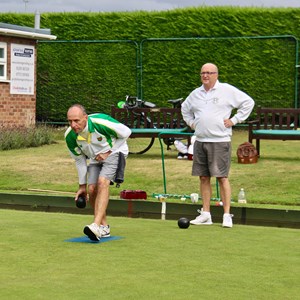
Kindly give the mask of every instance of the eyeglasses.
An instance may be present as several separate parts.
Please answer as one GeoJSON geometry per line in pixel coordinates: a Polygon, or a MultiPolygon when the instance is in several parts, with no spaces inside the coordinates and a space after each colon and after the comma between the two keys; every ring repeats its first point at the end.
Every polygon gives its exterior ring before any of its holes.
{"type": "Polygon", "coordinates": [[[217,74],[217,72],[201,72],[200,75],[202,76],[206,75],[210,75],[217,74]]]}

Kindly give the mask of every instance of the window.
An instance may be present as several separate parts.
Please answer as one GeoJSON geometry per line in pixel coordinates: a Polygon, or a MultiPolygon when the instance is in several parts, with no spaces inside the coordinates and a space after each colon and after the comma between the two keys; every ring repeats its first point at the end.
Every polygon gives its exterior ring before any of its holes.
{"type": "Polygon", "coordinates": [[[7,44],[5,43],[0,42],[0,81],[3,80],[7,80],[7,44]]]}

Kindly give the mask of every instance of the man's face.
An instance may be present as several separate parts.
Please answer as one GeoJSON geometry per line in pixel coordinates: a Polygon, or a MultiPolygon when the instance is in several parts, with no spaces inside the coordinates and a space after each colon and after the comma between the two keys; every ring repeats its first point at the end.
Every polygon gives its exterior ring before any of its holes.
{"type": "Polygon", "coordinates": [[[202,82],[204,86],[213,87],[216,82],[218,78],[218,72],[215,66],[211,64],[207,64],[202,67],[200,72],[201,82],[202,82]]]}
{"type": "Polygon", "coordinates": [[[81,109],[77,107],[72,107],[74,108],[69,109],[67,116],[69,124],[73,130],[74,132],[78,133],[82,131],[86,127],[87,121],[87,115],[83,113],[81,109]]]}

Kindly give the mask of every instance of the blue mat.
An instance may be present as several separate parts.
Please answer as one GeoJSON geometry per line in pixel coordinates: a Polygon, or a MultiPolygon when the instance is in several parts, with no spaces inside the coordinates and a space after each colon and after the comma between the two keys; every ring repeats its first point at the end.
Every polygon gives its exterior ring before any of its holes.
{"type": "Polygon", "coordinates": [[[65,240],[65,242],[70,242],[85,243],[89,243],[98,244],[111,241],[118,240],[122,239],[124,237],[116,236],[112,236],[104,238],[101,238],[100,241],[94,241],[90,240],[87,236],[81,236],[83,237],[78,237],[65,240]]]}

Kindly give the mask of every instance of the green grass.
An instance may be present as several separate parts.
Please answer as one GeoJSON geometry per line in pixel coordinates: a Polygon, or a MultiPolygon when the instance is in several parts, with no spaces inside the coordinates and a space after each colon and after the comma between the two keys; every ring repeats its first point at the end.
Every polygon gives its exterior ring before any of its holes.
{"type": "MultiPolygon", "coordinates": [[[[300,171],[300,141],[261,141],[261,156],[256,164],[238,164],[236,152],[238,146],[248,139],[247,131],[235,130],[233,136],[232,159],[230,178],[232,189],[232,201],[237,201],[238,190],[242,187],[246,190],[248,205],[277,205],[295,207],[300,207],[299,175],[300,171]]],[[[56,134],[58,138],[57,144],[47,145],[40,147],[6,151],[0,151],[0,191],[9,192],[28,192],[28,189],[47,189],[68,192],[75,192],[77,188],[77,172],[73,161],[70,156],[63,140],[63,130],[58,130],[56,134]]],[[[125,175],[125,180],[120,189],[111,187],[111,197],[118,198],[121,190],[126,189],[134,190],[141,189],[146,191],[150,200],[156,200],[152,197],[152,193],[163,193],[164,189],[160,146],[157,139],[152,148],[146,153],[142,155],[130,155],[127,160],[127,165],[125,175]]],[[[199,192],[199,178],[191,176],[192,161],[181,161],[176,159],[178,152],[174,150],[168,151],[164,148],[165,158],[166,180],[167,194],[189,194],[193,192],[199,192]]],[[[215,198],[216,194],[215,180],[213,177],[212,182],[215,198]]],[[[180,201],[180,199],[170,199],[166,201],[180,201]]]]}
{"type": "Polygon", "coordinates": [[[112,235],[120,236],[124,239],[100,244],[74,243],[64,242],[68,239],[81,236],[83,226],[91,221],[91,216],[51,213],[0,210],[1,245],[0,250],[1,262],[0,285],[0,299],[20,299],[24,300],[47,299],[140,299],[231,299],[273,299],[298,299],[300,291],[299,281],[300,275],[300,238],[298,229],[289,229],[236,225],[231,229],[222,229],[219,223],[209,226],[192,226],[186,230],[179,229],[175,221],[170,221],[108,217],[112,230],[112,235]]]}

